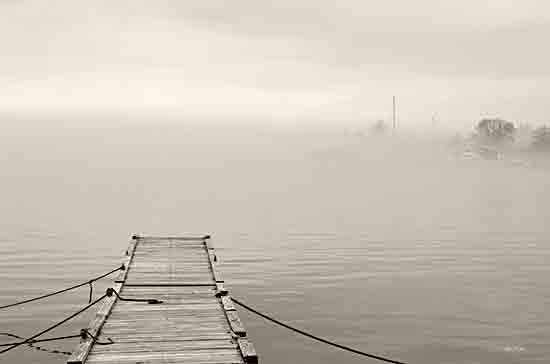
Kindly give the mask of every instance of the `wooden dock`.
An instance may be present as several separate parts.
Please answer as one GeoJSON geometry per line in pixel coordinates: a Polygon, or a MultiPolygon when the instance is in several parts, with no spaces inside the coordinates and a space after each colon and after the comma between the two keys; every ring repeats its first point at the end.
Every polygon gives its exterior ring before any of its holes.
{"type": "Polygon", "coordinates": [[[257,363],[258,359],[252,344],[246,339],[246,333],[229,296],[223,286],[224,282],[216,268],[217,259],[208,237],[154,237],[134,236],[126,253],[125,270],[120,272],[113,287],[116,292],[103,300],[102,306],[88,327],[89,332],[69,359],[67,363],[108,364],[151,364],[186,363],[214,364],[257,363]],[[126,301],[124,299],[155,299],[163,302],[158,304],[150,304],[146,302],[126,301]],[[111,340],[113,344],[103,345],[111,340]]]}

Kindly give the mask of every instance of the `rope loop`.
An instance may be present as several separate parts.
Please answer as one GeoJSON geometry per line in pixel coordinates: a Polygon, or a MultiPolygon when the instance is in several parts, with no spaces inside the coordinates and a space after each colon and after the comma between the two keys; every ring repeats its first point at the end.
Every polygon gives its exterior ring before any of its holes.
{"type": "Polygon", "coordinates": [[[89,299],[88,303],[91,303],[92,302],[93,290],[93,281],[91,280],[88,282],[89,286],[89,299]]]}
{"type": "Polygon", "coordinates": [[[93,340],[94,344],[103,345],[109,345],[114,344],[114,341],[110,338],[109,337],[107,338],[108,342],[100,342],[97,338],[97,337],[91,334],[88,329],[85,328],[80,330],[80,336],[83,340],[89,337],[93,340]]]}
{"type": "Polygon", "coordinates": [[[115,294],[118,299],[122,301],[133,302],[146,302],[149,304],[160,304],[164,302],[162,300],[154,299],[148,299],[150,298],[144,299],[133,299],[121,297],[119,293],[114,289],[112,288],[108,288],[106,292],[106,297],[111,297],[113,293],[115,294]]]}

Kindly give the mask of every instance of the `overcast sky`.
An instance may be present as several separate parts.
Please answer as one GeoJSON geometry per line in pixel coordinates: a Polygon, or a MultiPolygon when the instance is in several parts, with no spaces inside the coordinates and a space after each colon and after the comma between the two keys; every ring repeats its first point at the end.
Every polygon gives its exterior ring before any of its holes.
{"type": "Polygon", "coordinates": [[[550,2],[541,0],[471,0],[453,1],[431,0],[402,1],[340,0],[302,0],[162,1],[0,0],[0,111],[45,113],[122,110],[128,112],[173,113],[189,118],[305,120],[371,120],[388,117],[391,110],[391,95],[398,96],[399,116],[403,123],[415,124],[434,117],[441,123],[471,123],[481,116],[498,116],[514,120],[550,123],[550,107],[547,102],[550,91],[550,51],[547,43],[550,36],[550,2]]]}

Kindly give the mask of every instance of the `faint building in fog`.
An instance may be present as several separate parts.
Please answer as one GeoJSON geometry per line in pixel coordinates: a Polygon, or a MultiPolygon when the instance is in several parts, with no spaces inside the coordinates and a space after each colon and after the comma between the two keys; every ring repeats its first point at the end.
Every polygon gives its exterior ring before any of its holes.
{"type": "Polygon", "coordinates": [[[370,131],[370,135],[378,135],[376,136],[386,135],[389,131],[389,127],[383,120],[379,120],[371,126],[370,131]]]}

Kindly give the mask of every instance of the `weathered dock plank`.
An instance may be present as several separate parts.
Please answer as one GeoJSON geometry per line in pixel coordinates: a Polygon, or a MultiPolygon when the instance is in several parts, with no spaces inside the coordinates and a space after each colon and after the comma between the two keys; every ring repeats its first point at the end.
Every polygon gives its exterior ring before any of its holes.
{"type": "Polygon", "coordinates": [[[246,338],[246,332],[224,287],[220,272],[216,267],[217,258],[208,237],[136,237],[130,243],[124,263],[126,267],[117,278],[115,288],[122,300],[115,295],[108,297],[87,330],[98,340],[88,337],[82,340],[77,349],[69,359],[67,363],[108,364],[161,364],[177,363],[218,364],[257,363],[257,355],[252,345],[246,338]],[[131,301],[132,300],[154,299],[161,300],[161,304],[131,301]],[[110,340],[114,343],[107,345],[101,345],[110,340]]]}

